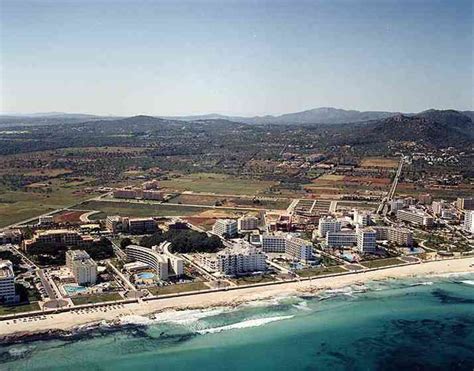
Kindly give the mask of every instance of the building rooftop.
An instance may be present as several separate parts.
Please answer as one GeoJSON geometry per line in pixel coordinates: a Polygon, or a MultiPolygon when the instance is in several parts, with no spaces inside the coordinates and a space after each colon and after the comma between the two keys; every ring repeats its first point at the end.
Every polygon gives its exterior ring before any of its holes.
{"type": "Polygon", "coordinates": [[[14,277],[13,266],[11,261],[7,260],[0,260],[0,278],[5,278],[14,277]]]}

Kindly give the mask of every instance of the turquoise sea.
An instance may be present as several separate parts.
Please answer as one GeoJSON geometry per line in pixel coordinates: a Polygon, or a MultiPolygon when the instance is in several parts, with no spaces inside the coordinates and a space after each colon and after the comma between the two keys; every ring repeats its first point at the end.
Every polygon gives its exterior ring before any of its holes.
{"type": "Polygon", "coordinates": [[[322,292],[315,296],[293,297],[281,297],[266,301],[258,301],[236,307],[161,313],[153,319],[131,316],[124,319],[121,327],[102,326],[91,330],[82,330],[67,337],[4,346],[0,348],[0,369],[5,370],[272,370],[474,370],[474,274],[464,274],[401,280],[387,280],[322,292]]]}

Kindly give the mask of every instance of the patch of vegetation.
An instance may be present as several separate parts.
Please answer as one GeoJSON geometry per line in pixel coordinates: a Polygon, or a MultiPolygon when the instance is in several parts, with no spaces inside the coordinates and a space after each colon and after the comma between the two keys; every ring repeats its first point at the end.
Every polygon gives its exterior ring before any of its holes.
{"type": "Polygon", "coordinates": [[[385,259],[380,259],[362,262],[360,264],[368,268],[378,268],[387,266],[403,264],[404,262],[397,258],[389,258],[385,259]]]}
{"type": "Polygon", "coordinates": [[[71,299],[75,305],[79,305],[96,303],[121,300],[124,298],[118,293],[113,292],[115,293],[106,293],[90,295],[78,296],[77,296],[71,299]]]}
{"type": "Polygon", "coordinates": [[[210,289],[204,282],[199,281],[197,282],[186,283],[180,284],[176,284],[164,286],[147,288],[151,294],[156,295],[163,295],[177,293],[210,289]]]}
{"type": "Polygon", "coordinates": [[[266,274],[262,275],[244,276],[233,279],[233,283],[234,282],[238,285],[247,285],[260,283],[271,282],[275,281],[275,278],[270,275],[264,275],[266,274]]]}
{"type": "Polygon", "coordinates": [[[301,277],[309,277],[339,273],[346,272],[348,271],[340,266],[332,266],[330,267],[306,268],[304,269],[294,271],[297,274],[301,277]]]}
{"type": "Polygon", "coordinates": [[[95,241],[88,247],[80,247],[71,246],[73,247],[64,246],[42,245],[32,246],[28,249],[28,253],[32,258],[36,262],[40,265],[47,266],[51,265],[56,266],[65,264],[65,255],[67,250],[72,249],[76,250],[79,249],[85,250],[93,260],[102,260],[114,256],[114,253],[112,244],[108,239],[103,237],[99,241],[95,241]]]}
{"type": "Polygon", "coordinates": [[[175,252],[182,253],[205,252],[211,253],[216,252],[223,247],[221,239],[214,235],[210,237],[205,233],[187,229],[185,230],[170,230],[163,233],[160,231],[150,236],[146,236],[141,239],[140,245],[150,248],[155,245],[158,245],[165,241],[171,242],[171,249],[175,252]]]}

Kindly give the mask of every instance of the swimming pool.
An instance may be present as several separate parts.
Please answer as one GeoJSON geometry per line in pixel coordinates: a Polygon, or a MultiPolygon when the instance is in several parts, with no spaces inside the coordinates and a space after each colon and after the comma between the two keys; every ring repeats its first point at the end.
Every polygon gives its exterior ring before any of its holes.
{"type": "Polygon", "coordinates": [[[138,273],[137,275],[139,279],[153,279],[155,276],[155,274],[151,272],[141,272],[143,273],[138,273]]]}
{"type": "Polygon", "coordinates": [[[77,285],[64,285],[63,287],[67,294],[70,295],[74,295],[80,293],[86,292],[88,290],[85,287],[77,285]]]}

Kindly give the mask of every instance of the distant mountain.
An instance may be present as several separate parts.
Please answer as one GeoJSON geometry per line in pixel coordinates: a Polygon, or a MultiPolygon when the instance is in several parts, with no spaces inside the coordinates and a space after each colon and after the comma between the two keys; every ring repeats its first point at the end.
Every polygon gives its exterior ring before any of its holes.
{"type": "Polygon", "coordinates": [[[116,119],[119,117],[105,116],[99,116],[87,114],[73,113],[50,112],[48,113],[18,114],[0,114],[0,125],[5,126],[26,125],[24,126],[37,125],[48,125],[63,124],[78,123],[87,121],[108,120],[116,119]]]}
{"type": "Polygon", "coordinates": [[[459,111],[463,114],[471,118],[471,119],[474,123],[474,111],[459,111]]]}
{"type": "Polygon", "coordinates": [[[434,147],[457,146],[465,146],[471,144],[474,136],[474,124],[470,117],[460,112],[452,110],[428,110],[412,116],[400,114],[396,116],[370,123],[356,130],[350,136],[349,142],[353,144],[360,143],[386,143],[390,141],[400,142],[407,141],[422,143],[434,147]]]}
{"type": "Polygon", "coordinates": [[[323,107],[294,113],[290,113],[277,116],[270,115],[249,117],[237,116],[228,116],[216,114],[193,116],[163,117],[164,118],[190,121],[206,119],[223,119],[252,124],[339,124],[357,122],[365,122],[393,116],[399,113],[379,111],[363,111],[338,109],[329,107],[323,107]]]}

